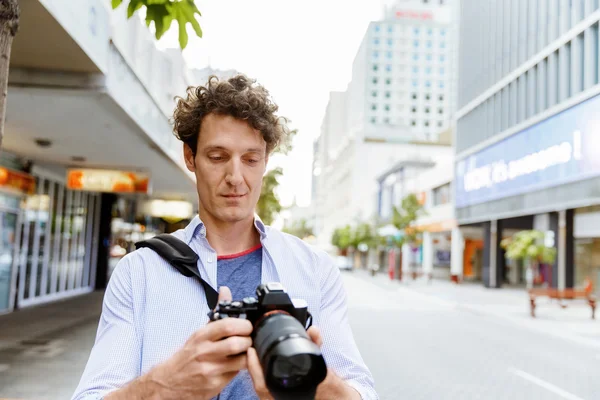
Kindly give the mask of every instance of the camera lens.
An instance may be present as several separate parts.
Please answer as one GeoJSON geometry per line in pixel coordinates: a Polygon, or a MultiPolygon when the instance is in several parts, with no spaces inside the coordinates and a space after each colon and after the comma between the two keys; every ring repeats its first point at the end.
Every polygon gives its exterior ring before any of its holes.
{"type": "Polygon", "coordinates": [[[254,344],[263,368],[267,385],[273,396],[277,399],[289,398],[290,393],[315,393],[317,385],[324,380],[327,372],[325,362],[318,346],[311,341],[301,323],[293,317],[285,313],[275,313],[268,316],[255,327],[254,334],[254,344]]]}

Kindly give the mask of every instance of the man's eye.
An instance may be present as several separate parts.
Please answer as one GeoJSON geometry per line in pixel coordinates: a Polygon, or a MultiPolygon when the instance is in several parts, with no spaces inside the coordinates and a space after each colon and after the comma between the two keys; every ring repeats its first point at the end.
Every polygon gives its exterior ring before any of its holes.
{"type": "Polygon", "coordinates": [[[251,164],[255,164],[259,162],[259,160],[257,159],[248,159],[247,162],[251,164]]]}
{"type": "Polygon", "coordinates": [[[224,159],[224,157],[218,156],[210,156],[209,159],[215,161],[220,161],[224,159]]]}

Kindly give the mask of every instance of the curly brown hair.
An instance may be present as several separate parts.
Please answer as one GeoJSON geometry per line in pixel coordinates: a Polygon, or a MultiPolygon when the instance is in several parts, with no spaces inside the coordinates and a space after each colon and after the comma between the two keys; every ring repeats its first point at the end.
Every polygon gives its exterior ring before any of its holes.
{"type": "Polygon", "coordinates": [[[189,87],[186,92],[188,98],[176,97],[177,105],[173,116],[175,136],[189,146],[194,154],[196,153],[198,138],[203,118],[212,113],[231,116],[237,119],[247,121],[251,127],[261,132],[266,144],[267,155],[285,141],[289,133],[286,125],[287,119],[276,115],[278,107],[272,100],[268,91],[254,81],[241,73],[226,80],[220,80],[215,75],[210,76],[205,86],[189,87]]]}

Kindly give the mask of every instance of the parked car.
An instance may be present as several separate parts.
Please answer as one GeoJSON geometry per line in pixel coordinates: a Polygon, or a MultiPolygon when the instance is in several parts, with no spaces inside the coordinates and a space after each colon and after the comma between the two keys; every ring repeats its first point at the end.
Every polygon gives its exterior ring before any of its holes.
{"type": "Polygon", "coordinates": [[[335,262],[337,266],[340,270],[345,270],[352,271],[353,268],[348,257],[342,256],[339,256],[335,257],[335,262]]]}

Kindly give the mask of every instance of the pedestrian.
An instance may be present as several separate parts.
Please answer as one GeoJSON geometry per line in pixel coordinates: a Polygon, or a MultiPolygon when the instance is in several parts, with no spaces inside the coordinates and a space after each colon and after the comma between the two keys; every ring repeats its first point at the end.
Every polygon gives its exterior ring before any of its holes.
{"type": "MultiPolygon", "coordinates": [[[[260,282],[281,282],[291,295],[305,300],[313,317],[313,325],[308,332],[311,339],[320,346],[329,369],[326,379],[318,386],[317,399],[376,399],[372,377],[357,348],[347,318],[346,298],[339,270],[327,254],[294,237],[264,225],[254,213],[270,153],[285,139],[288,131],[266,89],[242,74],[223,80],[211,76],[205,86],[188,88],[186,98],[179,98],[174,114],[174,132],[182,142],[186,167],[195,175],[200,212],[186,228],[173,233],[199,255],[198,267],[203,279],[219,292],[219,300],[239,299],[253,295],[260,282]]],[[[73,399],[211,399],[270,399],[251,339],[252,324],[244,319],[230,318],[208,323],[209,308],[203,288],[198,281],[183,276],[152,250],[143,247],[125,256],[116,266],[106,291],[95,344],[73,399]]]]}

